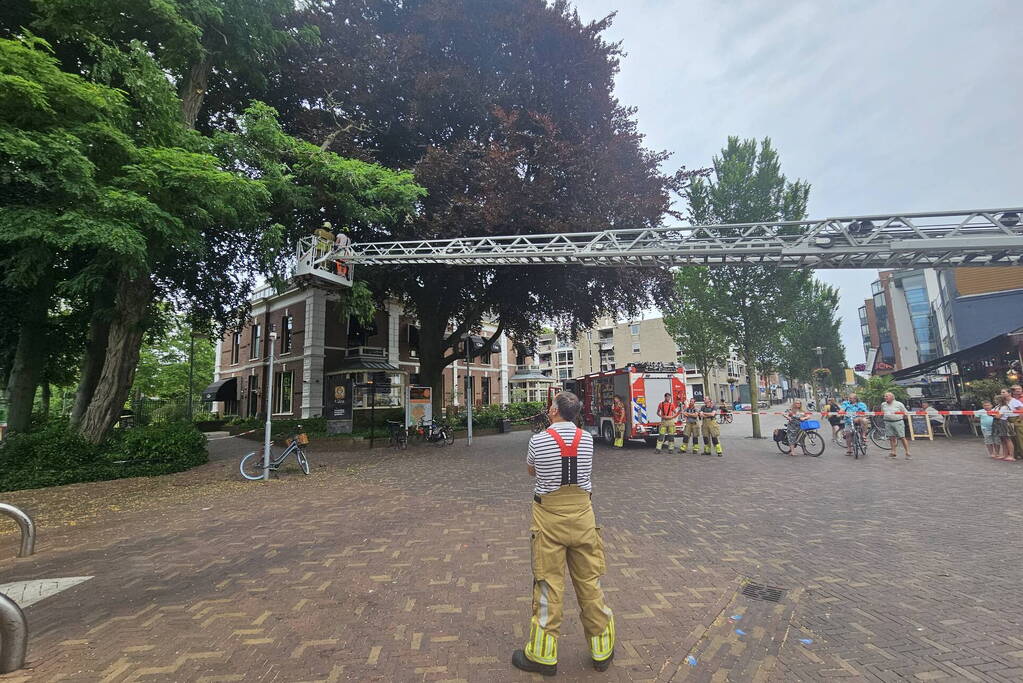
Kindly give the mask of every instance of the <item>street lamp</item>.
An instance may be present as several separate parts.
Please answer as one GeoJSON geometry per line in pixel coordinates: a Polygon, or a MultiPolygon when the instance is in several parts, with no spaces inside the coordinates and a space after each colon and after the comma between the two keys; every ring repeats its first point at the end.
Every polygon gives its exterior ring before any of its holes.
{"type": "MultiPolygon", "coordinates": [[[[823,368],[823,353],[826,348],[818,345],[813,349],[816,353],[818,357],[818,369],[823,368]]],[[[823,393],[823,376],[819,376],[820,386],[821,393],[823,393]]]]}

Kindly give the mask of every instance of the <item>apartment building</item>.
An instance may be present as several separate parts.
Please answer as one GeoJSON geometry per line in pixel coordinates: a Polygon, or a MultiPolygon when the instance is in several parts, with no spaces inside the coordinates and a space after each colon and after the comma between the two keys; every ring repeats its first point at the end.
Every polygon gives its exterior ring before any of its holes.
{"type": "Polygon", "coordinates": [[[1004,267],[967,267],[943,270],[913,269],[879,272],[879,278],[872,285],[872,295],[858,311],[867,372],[884,374],[925,363],[1023,326],[1023,266],[1004,267]]]}

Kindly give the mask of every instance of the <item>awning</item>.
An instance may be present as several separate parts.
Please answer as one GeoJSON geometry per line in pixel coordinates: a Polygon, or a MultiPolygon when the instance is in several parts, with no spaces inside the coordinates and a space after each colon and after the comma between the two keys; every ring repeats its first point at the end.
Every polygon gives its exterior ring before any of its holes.
{"type": "Polygon", "coordinates": [[[997,336],[984,342],[932,360],[918,365],[896,371],[889,376],[896,380],[903,379],[920,375],[952,363],[958,363],[962,361],[980,359],[1004,352],[1011,342],[1010,333],[1006,333],[997,336]]]}
{"type": "Polygon", "coordinates": [[[237,378],[231,377],[214,382],[204,389],[202,393],[202,398],[204,402],[222,401],[232,401],[238,399],[237,378]]]}
{"type": "Polygon", "coordinates": [[[348,359],[336,370],[340,372],[401,372],[400,368],[396,367],[388,362],[383,360],[367,358],[356,357],[348,359]]]}
{"type": "Polygon", "coordinates": [[[538,372],[530,372],[528,373],[517,374],[509,378],[509,383],[515,383],[533,381],[547,381],[553,383],[557,380],[538,372]]]}

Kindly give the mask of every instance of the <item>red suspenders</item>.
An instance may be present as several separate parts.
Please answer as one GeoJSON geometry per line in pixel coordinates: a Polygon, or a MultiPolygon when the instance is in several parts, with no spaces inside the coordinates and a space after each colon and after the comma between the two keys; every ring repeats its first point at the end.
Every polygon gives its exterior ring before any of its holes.
{"type": "Polygon", "coordinates": [[[562,469],[561,485],[578,484],[578,473],[577,462],[578,448],[581,441],[582,433],[581,429],[576,428],[573,440],[571,445],[566,444],[560,434],[552,427],[545,430],[554,440],[560,449],[562,469]]]}

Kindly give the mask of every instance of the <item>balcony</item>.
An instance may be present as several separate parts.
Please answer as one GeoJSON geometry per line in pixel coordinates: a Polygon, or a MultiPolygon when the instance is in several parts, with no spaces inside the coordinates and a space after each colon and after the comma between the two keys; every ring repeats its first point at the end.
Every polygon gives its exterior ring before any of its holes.
{"type": "Polygon", "coordinates": [[[379,359],[387,359],[387,350],[380,347],[356,346],[358,347],[350,347],[344,351],[346,358],[379,359]]]}

